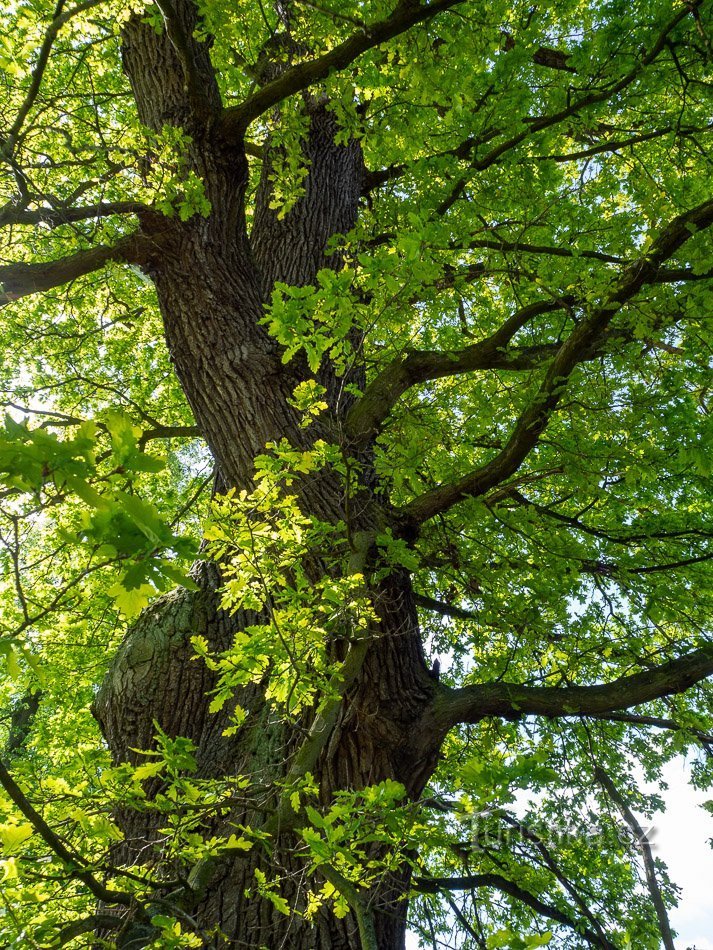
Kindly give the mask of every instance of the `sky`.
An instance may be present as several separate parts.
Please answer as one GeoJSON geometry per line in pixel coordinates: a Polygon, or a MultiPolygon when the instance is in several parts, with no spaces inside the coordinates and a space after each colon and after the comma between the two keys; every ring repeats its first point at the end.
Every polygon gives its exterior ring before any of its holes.
{"type": "MultiPolygon", "coordinates": [[[[641,820],[642,827],[647,828],[654,856],[660,858],[667,864],[671,879],[682,888],[678,907],[670,912],[671,927],[678,933],[675,943],[677,950],[713,950],[713,850],[710,839],[713,839],[713,816],[700,807],[701,802],[711,798],[711,792],[699,792],[688,785],[689,764],[681,756],[664,766],[663,779],[669,787],[667,791],[657,790],[666,803],[666,812],[656,814],[652,823],[641,820]]],[[[417,936],[409,934],[406,943],[407,950],[418,950],[417,936]]],[[[653,786],[647,786],[647,791],[655,790],[653,786]]]]}
{"type": "Polygon", "coordinates": [[[666,812],[655,817],[652,844],[657,846],[653,854],[667,862],[671,879],[683,889],[678,908],[670,912],[671,926],[680,933],[675,946],[681,950],[694,947],[698,950],[713,950],[713,850],[709,841],[713,836],[713,816],[698,806],[711,796],[711,792],[698,792],[687,785],[688,766],[682,758],[677,758],[664,767],[664,778],[670,789],[662,794],[666,804],[666,812]]]}

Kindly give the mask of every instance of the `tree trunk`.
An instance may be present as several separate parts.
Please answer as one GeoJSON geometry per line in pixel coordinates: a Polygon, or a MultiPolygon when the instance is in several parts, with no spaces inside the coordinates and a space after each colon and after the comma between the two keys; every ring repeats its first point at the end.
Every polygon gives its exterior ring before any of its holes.
{"type": "MultiPolygon", "coordinates": [[[[161,236],[161,251],[151,265],[172,360],[198,424],[214,456],[224,486],[251,489],[255,455],[264,452],[266,443],[284,438],[306,450],[318,437],[335,442],[348,409],[343,382],[327,364],[318,376],[327,389],[329,409],[306,431],[290,401],[297,383],[311,375],[299,357],[283,366],[280,349],[259,321],[276,280],[301,285],[313,283],[320,267],[340,267],[339,256],[325,257],[328,239],[353,227],[361,188],[362,160],[358,144],[335,145],[335,118],[321,103],[305,102],[311,128],[304,147],[309,166],[305,195],[282,220],[270,207],[270,156],[265,157],[251,237],[247,235],[244,208],[247,168],[243,147],[222,140],[210,122],[199,123],[187,105],[181,65],[169,39],[134,18],[126,28],[124,60],[143,122],[157,130],[167,121],[182,126],[194,139],[188,150],[191,163],[204,182],[212,213],[182,222],[147,213],[140,222],[146,236],[161,236]]],[[[208,707],[216,676],[195,658],[189,637],[201,633],[216,652],[229,647],[235,630],[257,620],[253,615],[226,616],[218,607],[219,572],[213,565],[197,565],[198,592],[174,591],[146,611],[128,634],[97,697],[95,712],[116,762],[140,760],[135,750],[151,748],[156,724],[171,736],[188,736],[196,745],[200,777],[243,775],[269,789],[286,775],[303,735],[272,716],[259,686],[247,687],[237,699],[249,717],[236,736],[223,737],[228,712],[209,714],[208,707]]],[[[380,625],[357,679],[346,692],[330,736],[314,771],[325,804],[338,789],[357,789],[390,778],[404,783],[411,798],[418,797],[434,768],[442,735],[426,721],[434,687],[424,661],[410,581],[405,571],[395,571],[371,590],[380,625]]],[[[340,920],[324,908],[311,926],[297,915],[284,916],[267,901],[245,893],[255,884],[255,867],[284,877],[281,893],[297,911],[304,905],[306,890],[290,832],[277,836],[271,862],[259,848],[218,864],[188,910],[206,935],[206,944],[248,947],[353,948],[361,946],[354,914],[340,920]]],[[[396,950],[404,943],[408,872],[404,870],[368,895],[380,948],[396,950]]],[[[155,862],[160,820],[149,813],[125,809],[117,816],[126,837],[114,859],[122,863],[155,862]]],[[[327,469],[298,488],[302,510],[330,523],[347,519],[342,481],[327,469]]],[[[374,491],[368,450],[360,459],[367,471],[361,490],[357,530],[377,533],[393,520],[374,491]]],[[[206,89],[202,108],[210,110],[218,94],[204,48],[194,40],[194,63],[206,89]]],[[[247,805],[237,805],[230,820],[260,828],[266,816],[247,805]]],[[[194,31],[190,4],[177,4],[189,37],[194,31]]]]}

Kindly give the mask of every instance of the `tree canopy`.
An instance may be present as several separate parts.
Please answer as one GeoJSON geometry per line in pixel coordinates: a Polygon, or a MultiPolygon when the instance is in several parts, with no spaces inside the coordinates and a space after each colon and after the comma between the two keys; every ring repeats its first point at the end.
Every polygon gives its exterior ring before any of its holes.
{"type": "Polygon", "coordinates": [[[692,783],[706,790],[713,779],[711,436],[711,4],[705,0],[557,0],[551,3],[456,0],[155,0],[10,0],[1,15],[0,266],[2,423],[0,443],[0,943],[11,947],[273,947],[399,950],[407,925],[428,948],[673,948],[668,912],[678,893],[642,831],[661,799],[644,791],[673,757],[688,752],[692,783]]]}

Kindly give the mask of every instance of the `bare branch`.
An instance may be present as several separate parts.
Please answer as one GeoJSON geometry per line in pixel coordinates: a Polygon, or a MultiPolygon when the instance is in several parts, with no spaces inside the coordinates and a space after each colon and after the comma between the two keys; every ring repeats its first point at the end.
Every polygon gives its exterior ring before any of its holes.
{"type": "Polygon", "coordinates": [[[331,71],[343,69],[364,53],[398,36],[417,24],[428,20],[460,3],[464,0],[434,0],[426,6],[412,0],[401,0],[387,18],[358,30],[346,40],[325,54],[287,69],[280,77],[268,83],[241,104],[225,111],[222,122],[223,131],[228,136],[235,139],[241,138],[252,121],[283,100],[326,78],[331,71]]]}
{"type": "Polygon", "coordinates": [[[548,369],[537,396],[521,415],[506,446],[489,462],[455,482],[434,489],[418,497],[403,509],[403,516],[419,524],[446,510],[468,496],[480,496],[514,474],[538,441],[565,392],[567,383],[574,369],[602,338],[616,313],[648,283],[653,281],[662,264],[680,249],[693,233],[708,227],[713,223],[713,199],[677,217],[666,226],[643,256],[625,267],[603,303],[578,324],[558,350],[548,369]]]}
{"type": "Polygon", "coordinates": [[[713,644],[709,644],[697,650],[661,665],[635,674],[618,678],[610,683],[589,686],[537,687],[505,682],[470,685],[456,689],[441,686],[436,701],[435,714],[440,724],[450,727],[458,723],[474,723],[490,716],[509,718],[532,715],[554,718],[577,716],[603,716],[609,713],[630,708],[665,696],[682,692],[713,674],[713,644]]]}

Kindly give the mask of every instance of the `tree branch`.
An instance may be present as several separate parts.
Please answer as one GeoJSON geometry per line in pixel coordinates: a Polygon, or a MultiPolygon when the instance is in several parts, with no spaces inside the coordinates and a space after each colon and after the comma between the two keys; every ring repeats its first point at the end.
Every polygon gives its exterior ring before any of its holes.
{"type": "Polygon", "coordinates": [[[160,439],[185,438],[191,439],[203,437],[198,425],[161,425],[151,429],[144,430],[138,440],[138,447],[142,450],[149,441],[160,439]]]}
{"type": "Polygon", "coordinates": [[[604,302],[579,323],[558,350],[548,369],[537,396],[521,415],[506,446],[489,462],[455,482],[434,489],[416,498],[401,511],[410,522],[419,524],[448,509],[468,496],[480,496],[514,474],[535,445],[564,394],[567,382],[574,369],[601,339],[616,313],[648,283],[654,281],[661,265],[680,249],[693,233],[708,227],[713,223],[713,199],[678,216],[665,227],[643,256],[625,267],[604,302]]]}
{"type": "Polygon", "coordinates": [[[125,926],[125,918],[110,914],[94,914],[87,917],[76,920],[64,927],[57,937],[55,946],[59,948],[64,946],[77,937],[87,933],[93,933],[99,930],[118,930],[125,926]]]}
{"type": "Polygon", "coordinates": [[[37,689],[33,691],[27,691],[16,702],[12,710],[8,738],[5,748],[5,755],[10,759],[25,746],[30,733],[33,722],[38,712],[42,696],[41,690],[37,689]]]}
{"type": "Polygon", "coordinates": [[[622,265],[627,263],[625,259],[620,257],[593,250],[582,250],[546,245],[535,245],[519,241],[510,241],[497,238],[491,239],[476,239],[468,244],[468,249],[490,249],[503,252],[517,252],[562,257],[591,259],[613,264],[622,265]]]}
{"type": "Polygon", "coordinates": [[[599,920],[591,910],[588,903],[569,877],[561,868],[553,856],[549,848],[538,834],[525,824],[505,812],[502,819],[518,830],[525,840],[533,844],[542,857],[546,865],[562,887],[571,897],[583,915],[587,919],[598,934],[603,945],[609,950],[618,950],[609,940],[599,920]]]}
{"type": "Polygon", "coordinates": [[[551,507],[541,505],[521,493],[516,486],[512,486],[502,497],[532,509],[543,516],[553,519],[577,531],[611,543],[624,546],[637,545],[643,541],[687,539],[693,537],[708,539],[713,538],[713,533],[697,528],[683,529],[671,531],[632,532],[631,534],[611,534],[601,529],[594,528],[584,523],[577,518],[569,516],[555,510],[551,507]]]}
{"type": "Polygon", "coordinates": [[[383,423],[404,392],[413,386],[426,381],[475,370],[505,367],[510,363],[501,351],[517,332],[534,317],[540,314],[559,310],[566,306],[567,301],[548,301],[535,303],[522,308],[505,321],[498,330],[489,337],[464,349],[450,353],[427,351],[413,351],[394,360],[368,385],[364,393],[351,409],[347,418],[346,426],[350,437],[358,444],[373,438],[379,431],[383,423]]]}
{"type": "MultiPolygon", "coordinates": [[[[527,117],[522,120],[529,127],[500,143],[480,159],[472,159],[469,171],[478,172],[487,169],[503,155],[531,137],[535,133],[558,124],[592,106],[622,92],[625,88],[635,81],[642,69],[653,63],[665,47],[669,34],[682,20],[700,5],[701,0],[696,0],[683,6],[664,28],[649,52],[620,80],[602,89],[588,93],[558,112],[547,116],[527,117]]],[[[468,159],[477,147],[487,143],[500,133],[500,129],[490,129],[483,135],[469,137],[454,147],[429,157],[450,156],[461,159],[468,159]]],[[[365,177],[364,194],[388,182],[399,178],[409,168],[410,162],[402,162],[380,170],[369,171],[365,177]]],[[[457,181],[451,194],[441,206],[442,212],[448,209],[465,189],[468,179],[467,173],[457,181]]],[[[596,146],[592,153],[614,149],[666,133],[657,132],[620,143],[609,143],[605,146],[596,146]]],[[[534,160],[546,160],[565,161],[588,156],[587,152],[556,156],[536,156],[534,160]]],[[[540,53],[539,49],[534,55],[533,60],[540,53]]]]}
{"type": "Polygon", "coordinates": [[[100,202],[93,205],[78,207],[66,207],[61,205],[50,207],[42,207],[30,210],[17,206],[11,202],[0,208],[0,226],[9,225],[26,225],[47,224],[53,228],[72,223],[123,214],[135,214],[146,210],[147,206],[139,202],[132,201],[100,202]]]}
{"type": "Polygon", "coordinates": [[[58,0],[52,20],[47,28],[31,78],[29,89],[5,140],[0,140],[0,155],[7,159],[11,157],[20,131],[37,97],[54,42],[61,28],[73,17],[98,5],[104,0],[85,0],[69,10],[62,12],[65,4],[65,0],[58,0]]]}
{"type": "MultiPolygon", "coordinates": [[[[528,117],[522,120],[527,124],[528,128],[501,142],[479,159],[474,159],[470,165],[470,171],[477,172],[483,171],[491,166],[506,153],[532,137],[535,133],[552,127],[598,103],[603,102],[620,93],[635,81],[643,69],[652,64],[666,46],[667,38],[673,29],[700,4],[701,0],[693,0],[683,6],[673,18],[667,23],[648,53],[643,54],[640,59],[624,77],[604,88],[590,92],[571,103],[565,108],[553,114],[539,117],[528,117]]],[[[468,179],[466,175],[457,182],[456,187],[457,192],[462,191],[468,179]]]]}
{"type": "Polygon", "coordinates": [[[575,152],[533,156],[532,161],[553,161],[559,163],[584,159],[592,157],[603,152],[615,152],[643,142],[652,140],[674,132],[677,137],[684,138],[702,132],[711,130],[711,125],[690,129],[681,129],[673,125],[667,125],[662,128],[651,132],[634,135],[629,135],[619,139],[601,142],[575,152]]]}
{"type": "Polygon", "coordinates": [[[635,674],[621,677],[609,683],[589,686],[537,687],[505,682],[476,684],[454,689],[441,685],[435,703],[434,711],[439,724],[449,728],[459,723],[474,723],[491,716],[508,718],[531,715],[555,718],[578,716],[603,716],[609,713],[633,707],[665,696],[682,692],[713,674],[713,643],[663,664],[635,674]]]}
{"type": "Polygon", "coordinates": [[[111,261],[122,261],[139,265],[147,259],[149,252],[155,252],[157,248],[156,241],[135,232],[121,239],[113,246],[100,245],[57,260],[39,263],[14,263],[0,266],[0,307],[22,297],[63,285],[75,279],[100,269],[111,261]]]}
{"type": "Polygon", "coordinates": [[[195,48],[197,41],[193,34],[192,24],[183,21],[171,0],[154,0],[163,18],[167,36],[174,49],[183,72],[185,92],[195,115],[207,116],[220,105],[218,98],[210,95],[211,90],[206,86],[196,59],[195,48]]]}
{"type": "Polygon", "coordinates": [[[0,783],[14,804],[67,869],[70,875],[82,881],[96,898],[109,904],[118,904],[126,906],[135,906],[135,901],[131,894],[108,889],[96,879],[88,869],[83,858],[71,852],[35,809],[11,776],[4,763],[0,759],[0,783]]]}
{"type": "Polygon", "coordinates": [[[659,717],[626,713],[609,713],[593,715],[586,717],[599,720],[617,722],[637,726],[646,726],[673,731],[680,731],[684,730],[694,735],[709,752],[713,752],[713,734],[706,733],[701,730],[678,723],[674,720],[659,717]]]}
{"type": "Polygon", "coordinates": [[[494,888],[527,905],[537,913],[576,931],[587,939],[594,946],[605,948],[612,948],[610,943],[588,928],[582,929],[582,922],[576,920],[552,905],[542,901],[535,895],[499,874],[491,873],[484,873],[446,878],[415,878],[412,887],[420,893],[439,893],[444,890],[470,890],[482,888],[494,888]]]}
{"type": "Polygon", "coordinates": [[[632,831],[641,850],[649,892],[657,915],[663,945],[666,950],[675,950],[670,924],[662,894],[658,883],[652,851],[644,831],[633,813],[611,779],[601,767],[597,766],[595,770],[595,779],[601,784],[617,807],[632,831]]]}
{"type": "Polygon", "coordinates": [[[413,594],[414,602],[418,607],[445,616],[465,620],[477,620],[478,616],[476,613],[438,600],[421,594],[413,594]]]}
{"type": "Polygon", "coordinates": [[[364,53],[398,36],[417,24],[426,21],[460,3],[465,0],[434,0],[426,6],[412,0],[401,0],[388,17],[355,32],[347,39],[322,56],[296,65],[288,69],[278,78],[268,83],[241,104],[225,111],[222,121],[223,134],[235,139],[241,138],[252,121],[283,100],[326,78],[332,70],[342,70],[364,53]]]}

